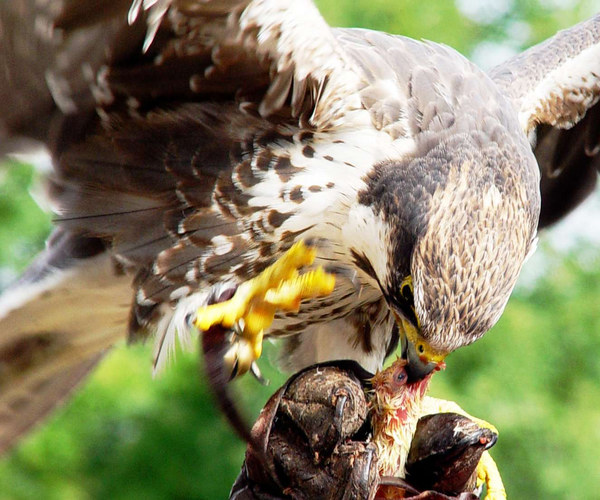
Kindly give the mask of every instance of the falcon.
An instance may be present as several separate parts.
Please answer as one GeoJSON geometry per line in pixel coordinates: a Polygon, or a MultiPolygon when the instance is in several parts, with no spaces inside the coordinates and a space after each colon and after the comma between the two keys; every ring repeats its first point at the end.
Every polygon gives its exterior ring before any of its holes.
{"type": "Polygon", "coordinates": [[[400,342],[409,380],[425,378],[451,352],[482,337],[500,317],[523,264],[534,247],[537,231],[570,211],[594,189],[599,165],[600,15],[564,32],[485,73],[447,46],[366,30],[329,28],[310,0],[164,0],[43,2],[14,0],[0,4],[0,132],[3,154],[42,145],[53,160],[47,191],[56,215],[56,227],[44,251],[0,301],[0,451],[7,448],[65,397],[92,369],[110,346],[125,336],[132,340],[157,336],[156,367],[163,365],[177,340],[188,345],[193,326],[230,325],[235,329],[227,363],[242,370],[251,368],[260,351],[263,336],[285,337],[281,359],[292,369],[331,359],[353,359],[375,372],[400,342]],[[236,293],[223,309],[205,307],[214,297],[236,293]]]}

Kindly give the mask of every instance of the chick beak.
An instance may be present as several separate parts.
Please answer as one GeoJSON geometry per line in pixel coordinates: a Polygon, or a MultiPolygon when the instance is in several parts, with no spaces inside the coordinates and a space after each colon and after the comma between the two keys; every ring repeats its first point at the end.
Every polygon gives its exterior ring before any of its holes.
{"type": "Polygon", "coordinates": [[[426,355],[417,353],[415,346],[407,337],[403,332],[400,334],[401,346],[401,358],[407,361],[405,368],[409,383],[418,381],[424,378],[441,365],[440,363],[428,359],[426,355]]]}

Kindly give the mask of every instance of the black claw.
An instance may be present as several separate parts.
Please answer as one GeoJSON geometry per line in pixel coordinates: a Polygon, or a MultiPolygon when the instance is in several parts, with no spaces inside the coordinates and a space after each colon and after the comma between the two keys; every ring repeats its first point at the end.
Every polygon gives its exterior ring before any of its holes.
{"type": "Polygon", "coordinates": [[[498,439],[498,435],[490,431],[488,432],[482,432],[482,437],[481,435],[480,440],[483,439],[487,439],[488,441],[484,449],[487,450],[494,446],[496,443],[498,439]]]}
{"type": "Polygon", "coordinates": [[[342,390],[340,390],[335,394],[336,402],[333,424],[339,436],[341,436],[343,431],[343,420],[345,407],[348,399],[348,396],[346,392],[342,390]]]}
{"type": "Polygon", "coordinates": [[[365,451],[367,456],[366,461],[366,465],[367,466],[363,467],[362,474],[360,480],[361,484],[368,486],[369,484],[369,478],[371,467],[372,462],[375,455],[375,451],[372,447],[367,447],[365,451]]]}
{"type": "Polygon", "coordinates": [[[256,362],[252,362],[250,369],[250,373],[254,376],[256,380],[264,386],[268,386],[271,382],[269,380],[264,378],[256,362]]]}
{"type": "Polygon", "coordinates": [[[186,325],[190,328],[195,328],[195,323],[196,317],[195,313],[188,313],[185,317],[185,321],[186,325]]]}
{"type": "Polygon", "coordinates": [[[238,373],[239,364],[237,358],[236,360],[229,376],[228,382],[230,382],[234,379],[235,379],[238,373]]]}
{"type": "Polygon", "coordinates": [[[211,293],[207,300],[207,305],[210,305],[226,301],[232,298],[237,290],[237,285],[232,284],[229,286],[216,286],[211,293]]]}

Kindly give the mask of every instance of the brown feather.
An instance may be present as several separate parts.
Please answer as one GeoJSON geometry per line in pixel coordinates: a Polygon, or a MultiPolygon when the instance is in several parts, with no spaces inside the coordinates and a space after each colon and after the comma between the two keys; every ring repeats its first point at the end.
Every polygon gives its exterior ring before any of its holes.
{"type": "Polygon", "coordinates": [[[591,19],[564,31],[500,65],[492,70],[490,75],[511,100],[521,115],[522,125],[531,138],[542,176],[541,181],[542,204],[539,227],[543,228],[559,220],[576,207],[594,191],[600,169],[600,103],[600,73],[597,62],[600,58],[600,14],[591,19]]]}

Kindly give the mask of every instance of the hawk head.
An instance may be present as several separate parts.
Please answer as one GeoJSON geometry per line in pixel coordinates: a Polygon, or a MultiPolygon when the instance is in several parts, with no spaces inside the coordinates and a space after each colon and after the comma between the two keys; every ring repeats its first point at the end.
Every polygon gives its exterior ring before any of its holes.
{"type": "Polygon", "coordinates": [[[401,161],[390,160],[377,165],[367,181],[367,188],[359,198],[365,226],[378,227],[378,237],[364,239],[355,255],[361,255],[361,269],[368,269],[383,293],[399,327],[403,355],[409,362],[407,369],[410,378],[417,379],[426,376],[452,351],[477,340],[498,321],[514,286],[522,265],[534,242],[540,206],[538,169],[528,144],[504,134],[494,140],[479,131],[456,135],[438,143],[427,152],[401,161]]]}

